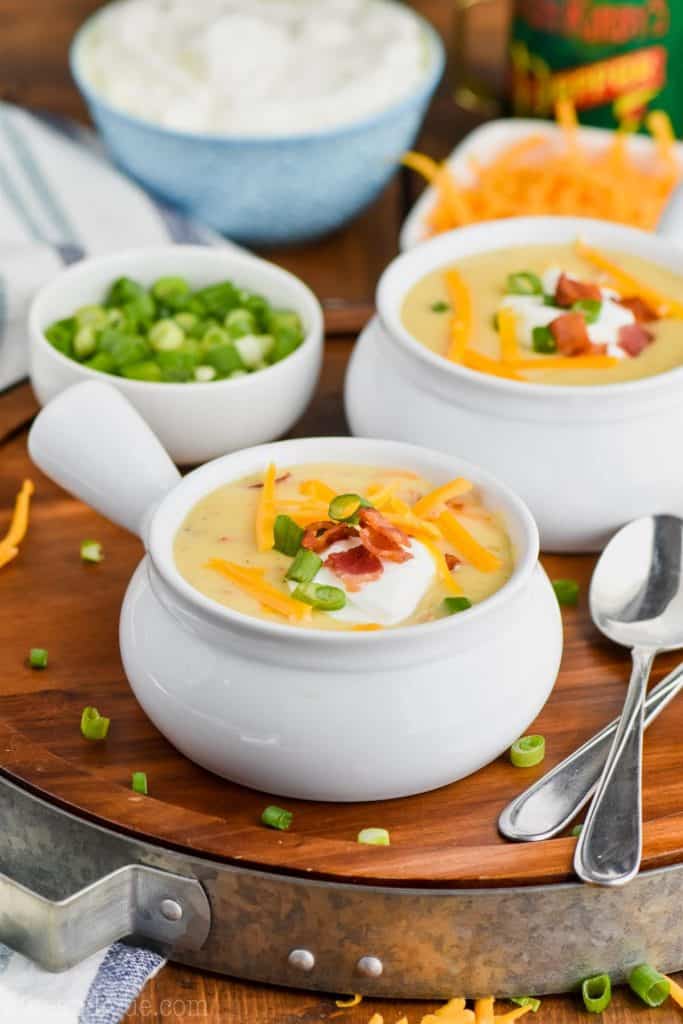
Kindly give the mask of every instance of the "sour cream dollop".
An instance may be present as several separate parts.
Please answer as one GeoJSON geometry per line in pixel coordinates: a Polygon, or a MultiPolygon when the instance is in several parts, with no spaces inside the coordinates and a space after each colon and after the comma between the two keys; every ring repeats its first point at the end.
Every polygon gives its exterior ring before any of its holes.
{"type": "MultiPolygon", "coordinates": [[[[412,615],[434,580],[436,572],[433,557],[421,542],[411,539],[410,548],[413,558],[401,563],[383,561],[383,574],[376,580],[365,583],[356,591],[348,590],[339,576],[322,566],[314,578],[316,584],[340,588],[346,595],[346,605],[340,610],[328,613],[331,617],[350,624],[376,623],[383,626],[392,626],[403,621],[412,615]]],[[[332,544],[321,557],[325,559],[331,554],[347,550],[357,544],[358,540],[344,540],[332,544]]],[[[298,584],[288,581],[289,588],[292,592],[298,584]]]]}
{"type": "Polygon", "coordinates": [[[379,111],[412,92],[427,70],[427,45],[420,22],[409,9],[391,0],[121,0],[98,13],[80,49],[80,71],[93,89],[114,106],[162,126],[193,132],[258,135],[289,134],[313,131],[358,120],[379,111]]]}
{"type": "MultiPolygon", "coordinates": [[[[627,354],[618,344],[620,327],[635,323],[634,313],[617,302],[618,294],[611,289],[600,287],[602,301],[599,314],[595,321],[587,326],[587,334],[593,344],[607,345],[606,354],[618,358],[626,358],[627,354]]],[[[515,312],[516,319],[517,337],[520,344],[529,349],[533,348],[533,328],[541,326],[547,326],[566,310],[544,304],[543,296],[533,295],[505,295],[500,306],[510,308],[515,312]]],[[[545,295],[554,295],[562,269],[557,267],[551,267],[541,277],[545,295]]],[[[567,274],[571,279],[574,275],[567,274]]]]}

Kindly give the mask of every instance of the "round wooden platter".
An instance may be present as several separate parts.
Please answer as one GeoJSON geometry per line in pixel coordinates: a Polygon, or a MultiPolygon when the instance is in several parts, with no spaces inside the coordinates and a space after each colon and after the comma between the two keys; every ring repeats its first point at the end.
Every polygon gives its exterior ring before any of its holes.
{"type": "MultiPolygon", "coordinates": [[[[26,425],[35,407],[27,387],[0,398],[0,533],[22,479],[29,474],[37,485],[30,530],[18,558],[0,572],[0,765],[5,774],[43,797],[83,817],[160,844],[206,857],[289,874],[379,885],[465,887],[529,885],[570,880],[574,840],[569,836],[531,845],[513,845],[499,838],[495,820],[506,802],[618,713],[629,671],[628,656],[600,638],[590,623],[585,597],[593,558],[549,556],[543,560],[551,577],[576,577],[583,587],[579,608],[563,610],[567,643],[559,680],[545,709],[529,729],[547,736],[547,757],[542,768],[515,769],[505,756],[469,778],[423,796],[372,804],[338,805],[279,800],[295,813],[290,832],[274,832],[259,825],[260,813],[272,797],[233,785],[193,765],[168,744],[144,715],[129,689],[120,662],[117,638],[119,610],[128,580],[142,553],[139,542],[65,494],[30,466],[26,450],[26,425]],[[106,743],[89,743],[81,737],[79,723],[83,706],[94,705],[113,722],[106,743]],[[377,825],[391,830],[390,848],[365,847],[355,841],[359,829],[377,825]],[[105,560],[99,565],[84,565],[79,558],[80,541],[94,537],[104,544],[105,560]],[[34,645],[49,649],[49,666],[44,672],[29,669],[25,655],[34,645]],[[132,771],[147,772],[150,796],[140,797],[129,789],[132,771]]],[[[682,702],[674,703],[649,730],[645,744],[645,831],[643,868],[659,867],[683,860],[682,702]]],[[[329,355],[319,399],[296,433],[342,432],[343,424],[336,386],[346,353],[337,348],[329,355]]],[[[656,659],[655,681],[677,664],[677,654],[656,659]]],[[[477,686],[473,679],[452,681],[454,686],[477,686]]]]}

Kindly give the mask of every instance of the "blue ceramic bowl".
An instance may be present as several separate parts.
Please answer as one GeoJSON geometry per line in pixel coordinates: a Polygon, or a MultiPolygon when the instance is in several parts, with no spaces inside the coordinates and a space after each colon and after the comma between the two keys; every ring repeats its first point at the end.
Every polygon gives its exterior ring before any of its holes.
{"type": "Polygon", "coordinates": [[[427,57],[424,78],[413,93],[369,118],[335,128],[288,136],[251,136],[200,134],[164,128],[112,107],[91,87],[79,70],[79,50],[95,15],[81,26],[72,43],[70,54],[71,72],[89,107],[90,113],[117,164],[146,188],[238,242],[268,245],[309,239],[340,227],[376,198],[395,171],[398,157],[413,144],[430,100],[444,69],[444,49],[441,39],[431,25],[416,14],[424,29],[427,57]]]}

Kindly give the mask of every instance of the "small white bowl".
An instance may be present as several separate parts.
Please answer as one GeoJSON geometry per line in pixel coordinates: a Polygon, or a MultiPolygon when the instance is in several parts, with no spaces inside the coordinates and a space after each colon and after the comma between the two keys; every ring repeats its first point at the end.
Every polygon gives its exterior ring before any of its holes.
{"type": "Polygon", "coordinates": [[[181,478],[161,446],[124,398],[106,385],[88,381],[64,392],[38,415],[28,440],[31,457],[45,473],[108,517],[143,537],[147,551],[129,586],[122,610],[120,637],[123,665],[136,697],[156,726],[182,753],[209,770],[244,785],[280,795],[319,800],[358,801],[400,797],[429,790],[470,774],[502,753],[524,731],[546,701],[556,678],[562,650],[562,626],[556,597],[539,563],[536,525],[521,500],[487,474],[458,458],[402,444],[347,438],[291,440],[238,452],[214,461],[181,478]],[[272,460],[281,466],[324,461],[395,466],[417,471],[438,485],[457,475],[467,475],[481,488],[488,506],[502,513],[515,550],[516,565],[510,580],[490,598],[468,611],[430,623],[375,632],[331,632],[290,626],[247,616],[199,594],[177,571],[172,551],[175,533],[197,501],[222,484],[260,470],[272,460]]]}
{"type": "Polygon", "coordinates": [[[629,252],[683,275],[683,251],[657,235],[601,221],[566,217],[532,217],[486,222],[444,234],[403,254],[392,263],[379,281],[377,303],[381,323],[366,330],[355,348],[347,376],[345,394],[347,415],[353,434],[407,441],[457,454],[463,451],[512,487],[527,502],[539,526],[544,551],[599,551],[614,531],[633,518],[660,512],[683,515],[683,487],[677,471],[683,425],[683,367],[637,381],[594,386],[556,386],[506,380],[458,366],[418,343],[401,322],[401,307],[407,291],[428,272],[473,254],[527,244],[568,244],[580,236],[596,247],[629,252]]]}
{"type": "Polygon", "coordinates": [[[281,437],[300,417],[312,398],[320,371],[323,337],[322,308],[310,289],[295,276],[267,261],[225,248],[172,245],[135,249],[85,260],[61,272],[36,294],[29,313],[31,383],[39,402],[43,405],[67,387],[82,380],[103,380],[115,387],[131,401],[178,464],[195,464],[238,449],[281,437]],[[228,278],[247,290],[262,293],[274,306],[291,308],[299,314],[307,331],[304,341],[294,353],[272,366],[240,378],[204,383],[161,383],[130,380],[92,370],[58,352],[44,337],[44,329],[54,321],[71,315],[78,307],[100,301],[110,283],[125,274],[148,286],[163,275],[183,275],[194,289],[228,278]]]}

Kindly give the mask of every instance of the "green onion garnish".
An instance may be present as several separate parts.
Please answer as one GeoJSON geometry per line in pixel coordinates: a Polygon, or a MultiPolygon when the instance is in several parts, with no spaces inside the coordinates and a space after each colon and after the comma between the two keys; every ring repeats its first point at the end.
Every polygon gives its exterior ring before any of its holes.
{"type": "Polygon", "coordinates": [[[543,288],[542,283],[538,275],[528,271],[509,274],[507,278],[507,293],[518,295],[543,295],[543,288]]]}
{"type": "Polygon", "coordinates": [[[268,827],[280,830],[288,830],[292,824],[293,814],[287,810],[272,805],[265,808],[261,816],[261,822],[268,827]]]}
{"type": "Polygon", "coordinates": [[[329,509],[329,518],[337,522],[342,522],[350,520],[354,517],[361,507],[368,505],[359,494],[343,494],[337,496],[330,502],[329,509]]]}
{"type": "Polygon", "coordinates": [[[365,828],[358,833],[357,842],[361,844],[386,846],[390,846],[390,834],[386,829],[380,828],[365,828]]]}
{"type": "Polygon", "coordinates": [[[292,594],[293,598],[311,605],[315,608],[322,611],[334,611],[342,609],[346,603],[346,593],[341,589],[336,587],[316,584],[312,582],[299,584],[292,594]]]}
{"type": "Polygon", "coordinates": [[[98,542],[93,540],[85,540],[81,542],[80,551],[80,556],[83,561],[90,563],[100,563],[104,558],[102,545],[98,542]]]}
{"type": "Polygon", "coordinates": [[[580,588],[578,581],[571,579],[558,579],[551,582],[559,604],[563,606],[574,606],[578,603],[580,588]]]}
{"type": "Polygon", "coordinates": [[[317,573],[322,565],[322,559],[315,553],[305,548],[300,548],[297,553],[286,574],[286,579],[302,583],[310,583],[317,573]]]}
{"type": "Polygon", "coordinates": [[[635,994],[647,1005],[654,1008],[659,1006],[668,998],[670,990],[670,981],[648,964],[643,964],[634,968],[629,975],[628,984],[635,994]]]}
{"type": "Polygon", "coordinates": [[[442,300],[438,300],[433,302],[430,308],[432,312],[437,313],[443,313],[448,311],[451,309],[450,304],[442,300]]]}
{"type": "Polygon", "coordinates": [[[538,326],[533,328],[532,333],[532,347],[534,352],[542,354],[551,354],[556,352],[557,348],[557,344],[548,326],[538,326]]]}
{"type": "Polygon", "coordinates": [[[133,791],[142,795],[148,795],[148,790],[147,777],[145,772],[137,772],[132,773],[132,781],[131,786],[133,791]]]}
{"type": "Polygon", "coordinates": [[[521,1007],[529,1006],[534,1014],[537,1012],[541,1005],[541,1000],[535,997],[524,996],[520,997],[513,997],[509,999],[510,1002],[521,1007]]]}
{"type": "Polygon", "coordinates": [[[571,833],[570,833],[572,837],[578,837],[581,833],[583,829],[583,824],[578,824],[572,828],[571,833]]]}
{"type": "Polygon", "coordinates": [[[543,297],[543,305],[545,306],[558,308],[556,302],[555,295],[545,294],[543,297]]]}
{"type": "Polygon", "coordinates": [[[513,743],[510,749],[510,759],[513,765],[517,767],[529,767],[534,766],[542,762],[545,756],[545,738],[541,735],[536,734],[522,737],[513,743]]]}
{"type": "Polygon", "coordinates": [[[274,549],[290,557],[294,557],[300,548],[302,539],[305,531],[289,516],[280,514],[276,518],[274,524],[274,549]]]}
{"type": "Polygon", "coordinates": [[[82,735],[88,740],[97,741],[104,740],[107,736],[111,719],[100,715],[98,709],[94,707],[88,706],[83,709],[80,726],[82,735]]]}
{"type": "Polygon", "coordinates": [[[590,1013],[601,1013],[607,1008],[611,1001],[611,981],[609,975],[604,973],[593,977],[585,979],[582,984],[582,995],[585,1008],[590,1013]]]}
{"type": "Polygon", "coordinates": [[[571,307],[572,311],[582,314],[585,320],[586,324],[592,324],[599,318],[602,307],[602,302],[595,299],[586,298],[580,299],[573,303],[571,307]]]}
{"type": "Polygon", "coordinates": [[[457,596],[453,597],[446,597],[443,601],[443,606],[446,614],[450,615],[458,613],[468,609],[472,607],[472,603],[467,597],[461,596],[457,596]]]}
{"type": "Polygon", "coordinates": [[[32,669],[46,669],[48,662],[48,652],[46,649],[36,648],[32,648],[29,652],[29,664],[32,669]]]}

